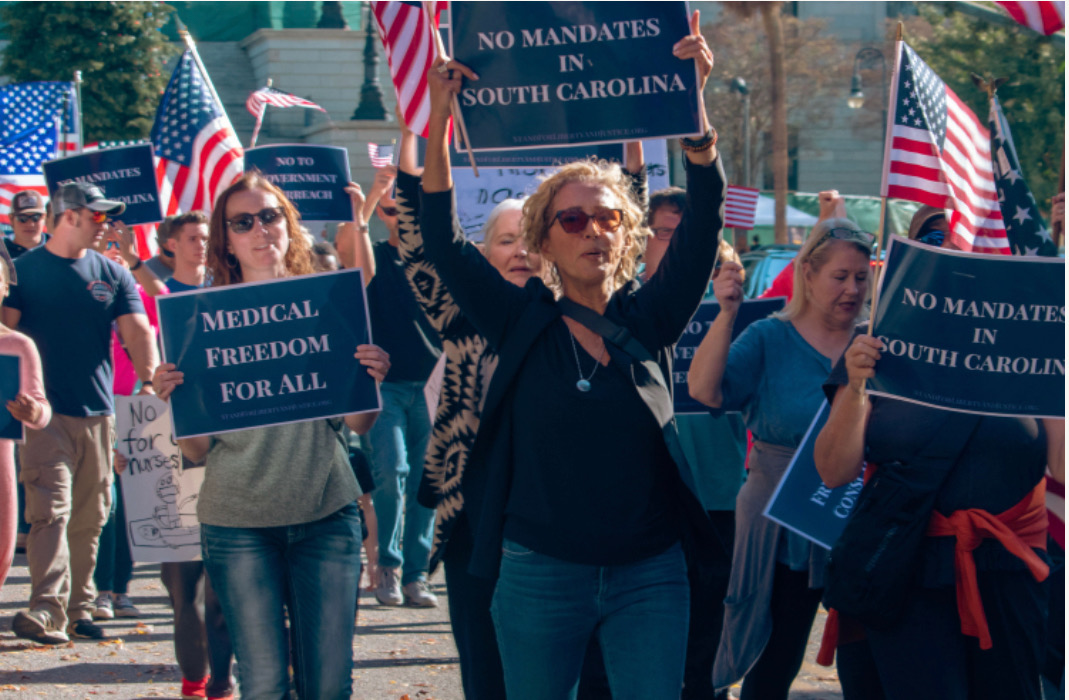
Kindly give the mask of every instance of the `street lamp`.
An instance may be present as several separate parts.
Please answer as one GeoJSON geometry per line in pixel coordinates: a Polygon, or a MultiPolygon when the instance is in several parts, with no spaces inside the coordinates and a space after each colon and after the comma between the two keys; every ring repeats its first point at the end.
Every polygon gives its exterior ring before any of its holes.
{"type": "Polygon", "coordinates": [[[749,187],[751,182],[750,126],[750,90],[746,81],[741,77],[735,77],[730,84],[731,90],[737,92],[743,97],[743,140],[744,146],[743,169],[743,186],[749,187]]]}
{"type": "Polygon", "coordinates": [[[870,67],[878,60],[882,70],[881,79],[881,90],[886,84],[886,62],[881,50],[871,47],[864,47],[858,51],[855,57],[850,93],[847,99],[848,106],[852,109],[860,109],[864,105],[865,97],[862,87],[862,80],[860,72],[863,64],[870,67]]]}

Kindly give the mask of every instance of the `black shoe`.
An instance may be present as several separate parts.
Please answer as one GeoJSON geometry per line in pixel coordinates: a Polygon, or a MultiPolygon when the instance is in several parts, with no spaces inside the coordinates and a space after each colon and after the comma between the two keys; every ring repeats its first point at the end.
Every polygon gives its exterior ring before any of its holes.
{"type": "Polygon", "coordinates": [[[62,630],[56,629],[50,617],[47,612],[39,610],[27,612],[23,611],[17,612],[12,621],[12,630],[17,637],[30,640],[38,643],[55,645],[69,643],[69,638],[62,630]]]}
{"type": "Polygon", "coordinates": [[[71,638],[99,640],[104,639],[106,635],[103,628],[93,622],[89,619],[82,619],[74,622],[69,625],[67,631],[71,638]]]}

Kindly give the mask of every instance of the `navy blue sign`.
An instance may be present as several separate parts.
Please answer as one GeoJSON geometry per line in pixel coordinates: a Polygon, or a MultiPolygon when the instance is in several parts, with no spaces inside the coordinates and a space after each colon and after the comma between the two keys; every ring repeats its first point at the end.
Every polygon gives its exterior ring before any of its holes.
{"type": "Polygon", "coordinates": [[[258,169],[270,181],[282,189],[301,214],[302,220],[319,222],[352,221],[354,214],[350,197],[344,190],[350,180],[348,156],[346,149],[332,146],[272,145],[245,150],[245,170],[258,169]]]}
{"type": "Polygon", "coordinates": [[[473,150],[530,148],[585,143],[597,143],[696,134],[699,130],[697,75],[693,60],[679,60],[672,55],[672,46],[689,33],[686,2],[604,2],[488,3],[463,1],[450,4],[452,16],[451,55],[474,70],[480,79],[466,82],[458,98],[473,150]]]}
{"type": "Polygon", "coordinates": [[[20,357],[11,355],[0,355],[0,438],[22,441],[24,437],[24,424],[15,418],[6,407],[7,402],[16,399],[20,386],[20,357]]]}
{"type": "Polygon", "coordinates": [[[830,550],[840,535],[863,487],[863,477],[859,477],[849,484],[832,489],[824,485],[816,469],[814,458],[814,444],[829,415],[829,404],[824,401],[763,513],[768,517],[818,545],[830,550]]]}
{"type": "Polygon", "coordinates": [[[895,236],[888,250],[873,331],[887,345],[869,387],[870,391],[937,408],[989,415],[1047,417],[1064,417],[1065,351],[1065,314],[1064,259],[1055,258],[988,255],[938,249],[895,236]]]}
{"type": "MultiPolygon", "coordinates": [[[[719,304],[715,301],[706,301],[701,304],[688,324],[686,330],[674,348],[673,376],[674,390],[674,406],[677,414],[706,414],[710,409],[689,396],[687,382],[690,365],[696,350],[720,310],[719,304]]],[[[784,297],[745,300],[740,306],[732,332],[732,340],[738,337],[747,326],[756,321],[761,320],[782,309],[786,301],[784,297]]]]}
{"type": "Polygon", "coordinates": [[[378,410],[381,405],[375,381],[353,356],[357,345],[371,342],[362,271],[358,269],[259,283],[249,283],[157,297],[164,359],[185,373],[184,383],[170,396],[176,437],[180,438],[378,410]]]}
{"type": "Polygon", "coordinates": [[[77,181],[87,182],[99,186],[108,199],[126,203],[126,209],[118,219],[129,225],[159,222],[164,218],[160,204],[151,144],[140,144],[131,146],[100,150],[50,161],[43,164],[43,171],[50,193],[54,193],[59,186],[77,181]]]}

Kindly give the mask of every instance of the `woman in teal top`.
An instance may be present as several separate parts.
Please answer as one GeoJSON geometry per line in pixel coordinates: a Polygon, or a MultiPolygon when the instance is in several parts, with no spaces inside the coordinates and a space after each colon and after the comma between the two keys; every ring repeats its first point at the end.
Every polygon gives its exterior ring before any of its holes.
{"type": "Polygon", "coordinates": [[[730,585],[725,603],[724,624],[712,679],[717,688],[727,687],[744,677],[741,700],[785,698],[800,667],[821,594],[825,552],[761,515],[823,399],[822,384],[850,339],[868,289],[869,259],[874,238],[847,219],[831,218],[816,225],[796,260],[793,298],[782,312],[748,327],[733,344],[731,332],[742,297],[741,264],[725,263],[713,286],[722,309],[696,352],[688,375],[691,396],[716,410],[740,411],[755,440],[749,475],[736,501],[736,533],[730,585]]]}

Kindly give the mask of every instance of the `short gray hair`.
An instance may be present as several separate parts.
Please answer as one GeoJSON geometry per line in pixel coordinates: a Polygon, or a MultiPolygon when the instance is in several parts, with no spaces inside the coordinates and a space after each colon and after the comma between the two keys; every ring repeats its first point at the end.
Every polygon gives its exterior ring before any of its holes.
{"type": "Polygon", "coordinates": [[[490,245],[499,218],[505,213],[511,211],[522,211],[524,202],[522,199],[509,198],[504,200],[495,206],[488,216],[482,230],[482,243],[484,248],[490,245]]]}

